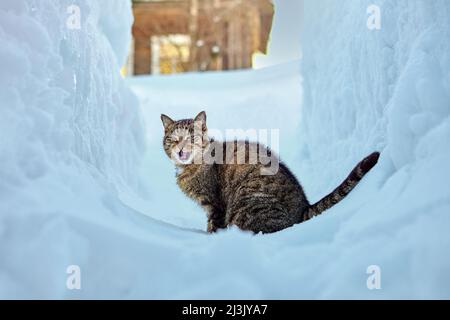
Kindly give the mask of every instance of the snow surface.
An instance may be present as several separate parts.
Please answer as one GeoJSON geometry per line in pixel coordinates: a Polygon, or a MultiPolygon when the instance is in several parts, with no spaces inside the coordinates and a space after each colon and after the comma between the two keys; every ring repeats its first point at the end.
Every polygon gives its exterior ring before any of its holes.
{"type": "Polygon", "coordinates": [[[0,298],[39,298],[62,297],[68,295],[65,283],[67,266],[71,264],[83,265],[94,252],[89,249],[98,231],[82,236],[76,230],[76,224],[93,224],[96,220],[103,228],[118,217],[112,216],[116,189],[139,190],[139,180],[135,170],[144,151],[144,128],[137,99],[125,85],[119,71],[126,55],[123,45],[130,41],[130,26],[132,22],[131,5],[128,1],[49,1],[1,0],[0,5],[0,101],[1,108],[0,127],[0,253],[0,298]],[[67,9],[75,3],[80,7],[81,29],[69,29],[67,22],[71,15],[67,9]]]}
{"type": "Polygon", "coordinates": [[[445,0],[419,0],[377,1],[382,13],[382,30],[368,31],[366,10],[372,1],[306,0],[304,6],[303,60],[262,70],[122,80],[118,73],[128,47],[131,22],[130,3],[124,0],[75,1],[81,7],[82,29],[66,29],[67,8],[73,1],[8,0],[0,2],[0,133],[0,298],[252,298],[292,299],[303,298],[450,298],[450,232],[450,166],[450,4],[445,0]],[[380,162],[346,199],[322,216],[273,235],[254,235],[233,228],[213,235],[205,234],[206,219],[202,210],[182,195],[175,185],[174,169],[161,150],[162,128],[159,118],[161,111],[175,118],[192,116],[206,109],[210,128],[280,128],[280,155],[298,176],[312,202],[321,198],[338,185],[360,159],[375,149],[383,152],[380,162]],[[78,265],[81,269],[81,290],[66,289],[67,266],[78,265]],[[368,265],[381,267],[381,290],[369,290],[366,285],[368,265]],[[129,91],[129,85],[140,101],[129,91]]]}

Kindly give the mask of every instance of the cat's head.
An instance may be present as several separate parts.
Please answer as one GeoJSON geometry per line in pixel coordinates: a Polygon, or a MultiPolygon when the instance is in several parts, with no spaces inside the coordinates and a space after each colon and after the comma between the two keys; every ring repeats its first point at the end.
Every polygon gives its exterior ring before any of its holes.
{"type": "Polygon", "coordinates": [[[176,121],[163,114],[160,116],[164,127],[164,133],[163,146],[165,152],[171,160],[175,162],[176,165],[185,165],[194,163],[200,163],[196,160],[201,159],[203,150],[206,148],[209,142],[207,134],[206,118],[206,114],[203,110],[193,119],[185,119],[176,121]]]}

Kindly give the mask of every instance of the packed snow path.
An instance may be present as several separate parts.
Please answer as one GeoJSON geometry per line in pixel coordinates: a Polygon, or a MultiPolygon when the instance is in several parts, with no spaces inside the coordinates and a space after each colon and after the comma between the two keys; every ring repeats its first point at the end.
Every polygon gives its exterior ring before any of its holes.
{"type": "Polygon", "coordinates": [[[116,71],[124,62],[130,38],[131,12],[128,0],[79,2],[83,16],[81,29],[67,29],[67,9],[73,1],[8,0],[0,2],[0,100],[2,115],[0,122],[0,298],[274,298],[450,298],[449,276],[450,222],[450,138],[450,4],[445,0],[413,0],[379,1],[383,21],[381,30],[370,31],[366,27],[368,0],[337,2],[333,0],[305,1],[303,60],[258,71],[122,80],[116,71]],[[162,129],[159,118],[161,111],[176,118],[192,116],[202,109],[207,111],[209,127],[219,129],[233,128],[280,129],[280,153],[286,163],[297,174],[312,202],[334,189],[361,158],[376,149],[383,153],[379,164],[346,199],[321,217],[272,235],[252,235],[233,228],[213,235],[205,234],[206,220],[202,210],[182,195],[175,185],[174,169],[161,149],[162,129]],[[81,269],[81,290],[68,290],[66,269],[73,264],[81,269]],[[369,290],[367,269],[376,265],[381,271],[381,289],[369,290]]]}

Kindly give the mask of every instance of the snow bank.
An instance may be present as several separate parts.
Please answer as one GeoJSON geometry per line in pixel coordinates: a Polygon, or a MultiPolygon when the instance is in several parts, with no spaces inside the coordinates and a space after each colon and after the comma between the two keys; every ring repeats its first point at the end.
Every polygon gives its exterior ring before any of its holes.
{"type": "Polygon", "coordinates": [[[346,201],[329,212],[318,224],[335,219],[332,236],[333,242],[329,248],[333,253],[334,259],[321,268],[321,273],[335,274],[335,281],[329,278],[321,297],[444,298],[450,297],[449,282],[450,258],[445,253],[450,249],[450,237],[448,231],[450,224],[450,190],[447,185],[450,178],[450,116],[450,4],[446,1],[349,1],[344,3],[331,0],[305,1],[305,31],[303,37],[304,59],[302,65],[305,97],[300,132],[303,141],[300,154],[302,179],[312,200],[317,200],[345,177],[351,167],[366,154],[376,149],[382,151],[381,162],[346,201]],[[384,275],[383,289],[373,293],[354,284],[355,274],[370,264],[379,265],[384,275]],[[381,29],[372,31],[367,28],[367,8],[375,3],[381,11],[381,29]]]}
{"type": "Polygon", "coordinates": [[[66,266],[75,263],[71,258],[88,253],[83,247],[87,241],[76,236],[71,227],[72,219],[95,219],[102,215],[111,215],[111,210],[102,205],[102,197],[107,197],[118,189],[138,190],[139,184],[135,169],[143,149],[143,132],[137,100],[121,79],[119,70],[124,61],[129,40],[132,18],[130,1],[118,1],[67,1],[1,0],[0,5],[0,140],[0,245],[0,297],[60,297],[65,291],[66,266]]]}
{"type": "MultiPolygon", "coordinates": [[[[449,111],[449,45],[447,39],[450,32],[449,5],[446,1],[397,1],[393,3],[386,1],[377,1],[381,11],[381,30],[370,31],[365,24],[368,18],[366,11],[373,1],[357,1],[349,5],[340,5],[332,1],[323,0],[313,4],[307,1],[305,5],[305,26],[304,39],[305,57],[302,70],[307,80],[305,84],[305,107],[301,133],[306,137],[303,151],[313,164],[319,161],[332,162],[345,160],[349,169],[354,161],[373,149],[388,147],[384,158],[391,161],[394,168],[399,169],[418,160],[417,146],[428,139],[431,130],[446,122],[449,111]],[[327,147],[309,150],[308,145],[321,145],[322,141],[334,142],[327,147]]],[[[330,175],[328,171],[311,166],[310,170],[315,170],[314,177],[325,177],[330,175]]],[[[430,157],[445,149],[443,145],[431,151],[430,157]]]]}

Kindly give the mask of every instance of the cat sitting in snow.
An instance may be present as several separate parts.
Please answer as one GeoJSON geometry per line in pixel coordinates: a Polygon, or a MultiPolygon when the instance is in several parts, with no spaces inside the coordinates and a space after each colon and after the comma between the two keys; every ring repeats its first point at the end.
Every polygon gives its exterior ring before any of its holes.
{"type": "Polygon", "coordinates": [[[311,205],[308,201],[302,187],[294,175],[267,147],[246,141],[217,142],[208,138],[205,112],[201,112],[193,119],[186,119],[175,121],[165,115],[160,115],[164,128],[163,146],[166,154],[173,160],[178,169],[177,178],[178,185],[185,194],[199,203],[207,212],[208,224],[207,231],[211,233],[231,225],[257,233],[273,233],[313,218],[341,201],[376,164],[380,154],[376,151],[358,163],[341,185],[328,195],[316,203],[311,205]],[[268,169],[271,163],[259,160],[268,155],[272,161],[277,161],[277,170],[270,174],[261,174],[261,172],[268,169]],[[244,164],[233,160],[236,159],[245,159],[244,164]]]}

